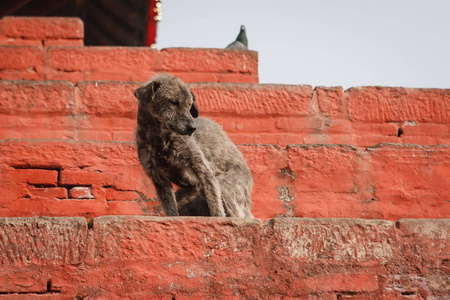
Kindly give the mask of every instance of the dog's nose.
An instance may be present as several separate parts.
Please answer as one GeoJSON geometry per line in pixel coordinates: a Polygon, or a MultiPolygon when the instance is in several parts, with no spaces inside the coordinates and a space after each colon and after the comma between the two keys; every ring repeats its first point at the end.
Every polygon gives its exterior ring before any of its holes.
{"type": "Polygon", "coordinates": [[[186,127],[186,129],[189,135],[191,135],[195,132],[196,128],[197,127],[192,126],[194,125],[188,124],[186,127]]]}

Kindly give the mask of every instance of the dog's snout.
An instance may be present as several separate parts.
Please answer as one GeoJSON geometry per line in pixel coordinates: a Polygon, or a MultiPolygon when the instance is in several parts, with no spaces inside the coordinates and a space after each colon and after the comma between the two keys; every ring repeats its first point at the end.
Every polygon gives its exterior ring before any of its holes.
{"type": "Polygon", "coordinates": [[[196,127],[190,124],[187,124],[186,129],[189,135],[191,135],[195,132],[196,128],[196,127]]]}

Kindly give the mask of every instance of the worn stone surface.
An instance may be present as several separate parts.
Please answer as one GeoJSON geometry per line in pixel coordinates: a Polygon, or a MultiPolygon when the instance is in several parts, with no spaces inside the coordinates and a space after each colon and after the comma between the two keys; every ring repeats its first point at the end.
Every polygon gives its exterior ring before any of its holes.
{"type": "Polygon", "coordinates": [[[257,219],[212,218],[176,218],[117,216],[105,216],[94,219],[89,227],[83,218],[0,218],[0,242],[2,265],[0,269],[0,296],[33,298],[56,299],[89,297],[93,298],[174,299],[240,299],[317,298],[327,299],[354,298],[381,298],[406,299],[445,298],[449,291],[448,261],[449,257],[448,240],[449,220],[422,220],[402,219],[396,224],[382,220],[277,218],[263,223],[257,219]],[[428,256],[425,260],[416,259],[428,256]]]}
{"type": "Polygon", "coordinates": [[[45,265],[50,263],[67,264],[78,264],[84,261],[86,252],[87,224],[85,218],[58,218],[36,217],[34,218],[0,218],[0,225],[1,229],[0,234],[0,258],[2,266],[10,266],[45,265]]]}

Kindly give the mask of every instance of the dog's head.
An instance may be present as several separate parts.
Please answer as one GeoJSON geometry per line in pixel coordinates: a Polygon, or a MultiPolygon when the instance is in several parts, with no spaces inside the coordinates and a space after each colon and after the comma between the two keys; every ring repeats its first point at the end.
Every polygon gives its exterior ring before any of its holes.
{"type": "Polygon", "coordinates": [[[135,90],[134,94],[139,101],[140,107],[145,110],[160,121],[163,127],[182,135],[192,135],[196,129],[194,119],[198,117],[199,111],[196,105],[195,97],[189,87],[178,78],[167,74],[160,74],[153,77],[151,81],[144,84],[135,90]]]}

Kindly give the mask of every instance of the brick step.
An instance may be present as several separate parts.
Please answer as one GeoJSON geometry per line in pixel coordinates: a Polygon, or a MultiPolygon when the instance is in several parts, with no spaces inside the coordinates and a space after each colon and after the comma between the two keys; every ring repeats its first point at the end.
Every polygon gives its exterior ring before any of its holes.
{"type": "Polygon", "coordinates": [[[277,218],[266,222],[228,218],[176,218],[113,216],[96,218],[88,224],[84,218],[0,218],[0,259],[1,263],[0,274],[3,283],[0,287],[0,299],[76,299],[87,298],[174,299],[278,299],[286,298],[319,299],[423,299],[427,298],[444,299],[450,291],[448,285],[450,269],[450,220],[423,220],[402,219],[396,223],[382,220],[277,218]]]}
{"type": "MultiPolygon", "coordinates": [[[[447,105],[450,101],[450,90],[368,87],[352,88],[345,91],[339,87],[318,87],[314,89],[310,86],[207,83],[189,84],[196,95],[201,114],[219,122],[235,143],[279,144],[283,147],[289,144],[349,144],[364,148],[380,143],[407,143],[427,145],[450,144],[450,112],[447,105]]],[[[0,139],[27,139],[31,138],[120,141],[133,141],[136,122],[137,101],[132,93],[140,83],[134,82],[100,81],[79,82],[75,85],[66,81],[5,81],[0,81],[0,139]]]]}
{"type": "Polygon", "coordinates": [[[239,82],[258,83],[258,55],[256,51],[242,51],[218,49],[173,48],[158,50],[147,47],[83,47],[84,30],[82,21],[77,18],[13,17],[4,17],[0,23],[0,79],[25,80],[66,80],[76,83],[80,81],[95,80],[146,81],[158,72],[167,72],[179,77],[186,82],[239,82]]]}
{"type": "MultiPolygon", "coordinates": [[[[359,218],[397,220],[401,218],[450,218],[450,146],[428,146],[393,144],[382,144],[362,150],[346,145],[293,145],[283,149],[276,145],[238,145],[251,170],[255,182],[252,197],[254,204],[252,210],[256,218],[267,219],[279,216],[334,218],[359,218]]],[[[161,215],[162,211],[156,200],[154,189],[149,179],[143,174],[137,158],[134,142],[96,142],[61,140],[7,140],[0,143],[0,216],[76,216],[95,217],[103,215],[161,215]]]]}

